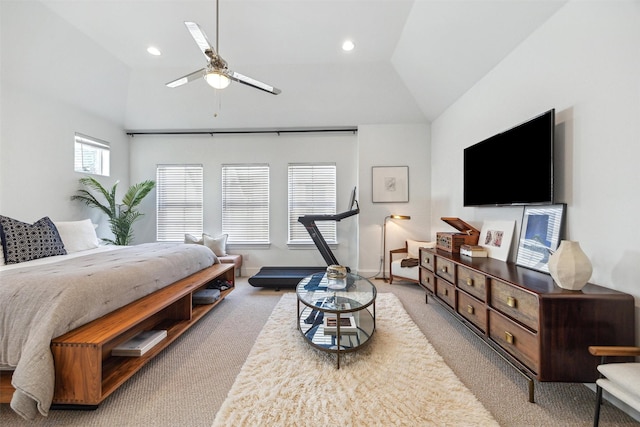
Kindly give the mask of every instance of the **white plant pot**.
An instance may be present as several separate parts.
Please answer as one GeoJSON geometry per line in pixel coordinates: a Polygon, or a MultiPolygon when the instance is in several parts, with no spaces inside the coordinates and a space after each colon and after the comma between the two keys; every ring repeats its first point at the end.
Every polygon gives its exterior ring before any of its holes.
{"type": "Polygon", "coordinates": [[[558,286],[564,289],[577,291],[582,289],[591,277],[592,273],[592,266],[590,260],[582,250],[578,242],[562,240],[556,251],[550,256],[548,264],[549,271],[552,277],[558,286]]]}

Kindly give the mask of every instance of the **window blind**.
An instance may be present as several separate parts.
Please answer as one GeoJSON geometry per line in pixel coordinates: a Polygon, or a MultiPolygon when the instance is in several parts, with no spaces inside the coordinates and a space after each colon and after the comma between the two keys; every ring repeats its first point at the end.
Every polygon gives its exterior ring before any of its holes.
{"type": "Polygon", "coordinates": [[[110,176],[110,146],[107,142],[81,134],[75,132],[74,141],[74,171],[91,174],[106,176],[110,176]]]}
{"type": "MultiPolygon", "coordinates": [[[[288,168],[288,183],[289,243],[313,243],[312,239],[303,225],[297,221],[301,215],[309,215],[336,214],[336,164],[290,164],[288,168]]],[[[327,243],[337,243],[337,226],[335,221],[318,221],[316,224],[327,243]]]]}
{"type": "Polygon", "coordinates": [[[245,244],[269,244],[269,164],[227,164],[222,166],[222,232],[228,234],[228,243],[245,244]]]}
{"type": "Polygon", "coordinates": [[[157,241],[184,241],[184,233],[192,234],[199,237],[203,231],[203,165],[158,165],[156,185],[157,191],[157,241]]]}

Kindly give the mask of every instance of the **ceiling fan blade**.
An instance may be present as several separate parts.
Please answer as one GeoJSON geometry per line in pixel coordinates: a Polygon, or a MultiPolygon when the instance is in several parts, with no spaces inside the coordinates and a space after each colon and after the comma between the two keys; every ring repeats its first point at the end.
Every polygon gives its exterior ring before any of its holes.
{"type": "Polygon", "coordinates": [[[173,88],[183,85],[187,83],[195,80],[199,78],[202,78],[206,70],[205,68],[199,70],[186,75],[170,82],[166,83],[166,86],[173,88]]]}
{"type": "Polygon", "coordinates": [[[184,23],[188,30],[200,49],[208,60],[215,56],[216,52],[214,48],[207,38],[206,35],[197,23],[188,21],[184,23]],[[207,53],[208,50],[211,53],[207,53]]]}
{"type": "Polygon", "coordinates": [[[228,70],[225,74],[231,79],[240,83],[259,89],[272,94],[277,95],[281,93],[281,90],[272,86],[236,72],[228,70]]]}

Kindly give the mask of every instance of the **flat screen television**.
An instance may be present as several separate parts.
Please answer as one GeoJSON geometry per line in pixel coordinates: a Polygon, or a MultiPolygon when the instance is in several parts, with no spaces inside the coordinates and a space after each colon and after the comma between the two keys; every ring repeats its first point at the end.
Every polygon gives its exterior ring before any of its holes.
{"type": "Polygon", "coordinates": [[[555,110],[551,109],[527,121],[501,133],[495,135],[464,149],[463,182],[463,206],[497,206],[547,204],[554,204],[554,142],[555,110]]]}

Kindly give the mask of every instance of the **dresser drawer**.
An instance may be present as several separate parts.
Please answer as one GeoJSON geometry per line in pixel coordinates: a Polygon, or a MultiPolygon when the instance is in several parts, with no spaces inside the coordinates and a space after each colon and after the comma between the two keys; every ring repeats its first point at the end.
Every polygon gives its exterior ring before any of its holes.
{"type": "Polygon", "coordinates": [[[426,289],[432,292],[435,292],[435,278],[433,273],[425,268],[421,267],[420,272],[420,284],[426,289]]]}
{"type": "Polygon", "coordinates": [[[481,300],[486,302],[486,284],[487,280],[485,276],[482,274],[462,266],[457,266],[457,285],[459,288],[481,300]]]}
{"type": "Polygon", "coordinates": [[[533,333],[509,319],[493,311],[489,312],[490,337],[504,349],[536,373],[540,372],[540,359],[539,344],[537,334],[533,333]]]}
{"type": "Polygon", "coordinates": [[[515,319],[535,331],[539,331],[539,301],[535,294],[529,293],[507,283],[495,279],[491,279],[491,306],[501,312],[515,319]]]}
{"type": "Polygon", "coordinates": [[[435,257],[434,254],[428,251],[421,250],[420,253],[421,254],[420,265],[425,268],[433,272],[434,270],[435,257]]]}
{"type": "Polygon", "coordinates": [[[440,257],[435,257],[435,274],[447,280],[451,283],[455,283],[455,265],[453,262],[440,257]]]}
{"type": "Polygon", "coordinates": [[[484,303],[481,302],[461,291],[458,291],[457,311],[460,314],[485,333],[487,324],[486,319],[486,309],[484,303]]]}
{"type": "Polygon", "coordinates": [[[446,281],[436,277],[436,295],[448,305],[453,308],[455,308],[455,287],[451,284],[446,281]]]}

